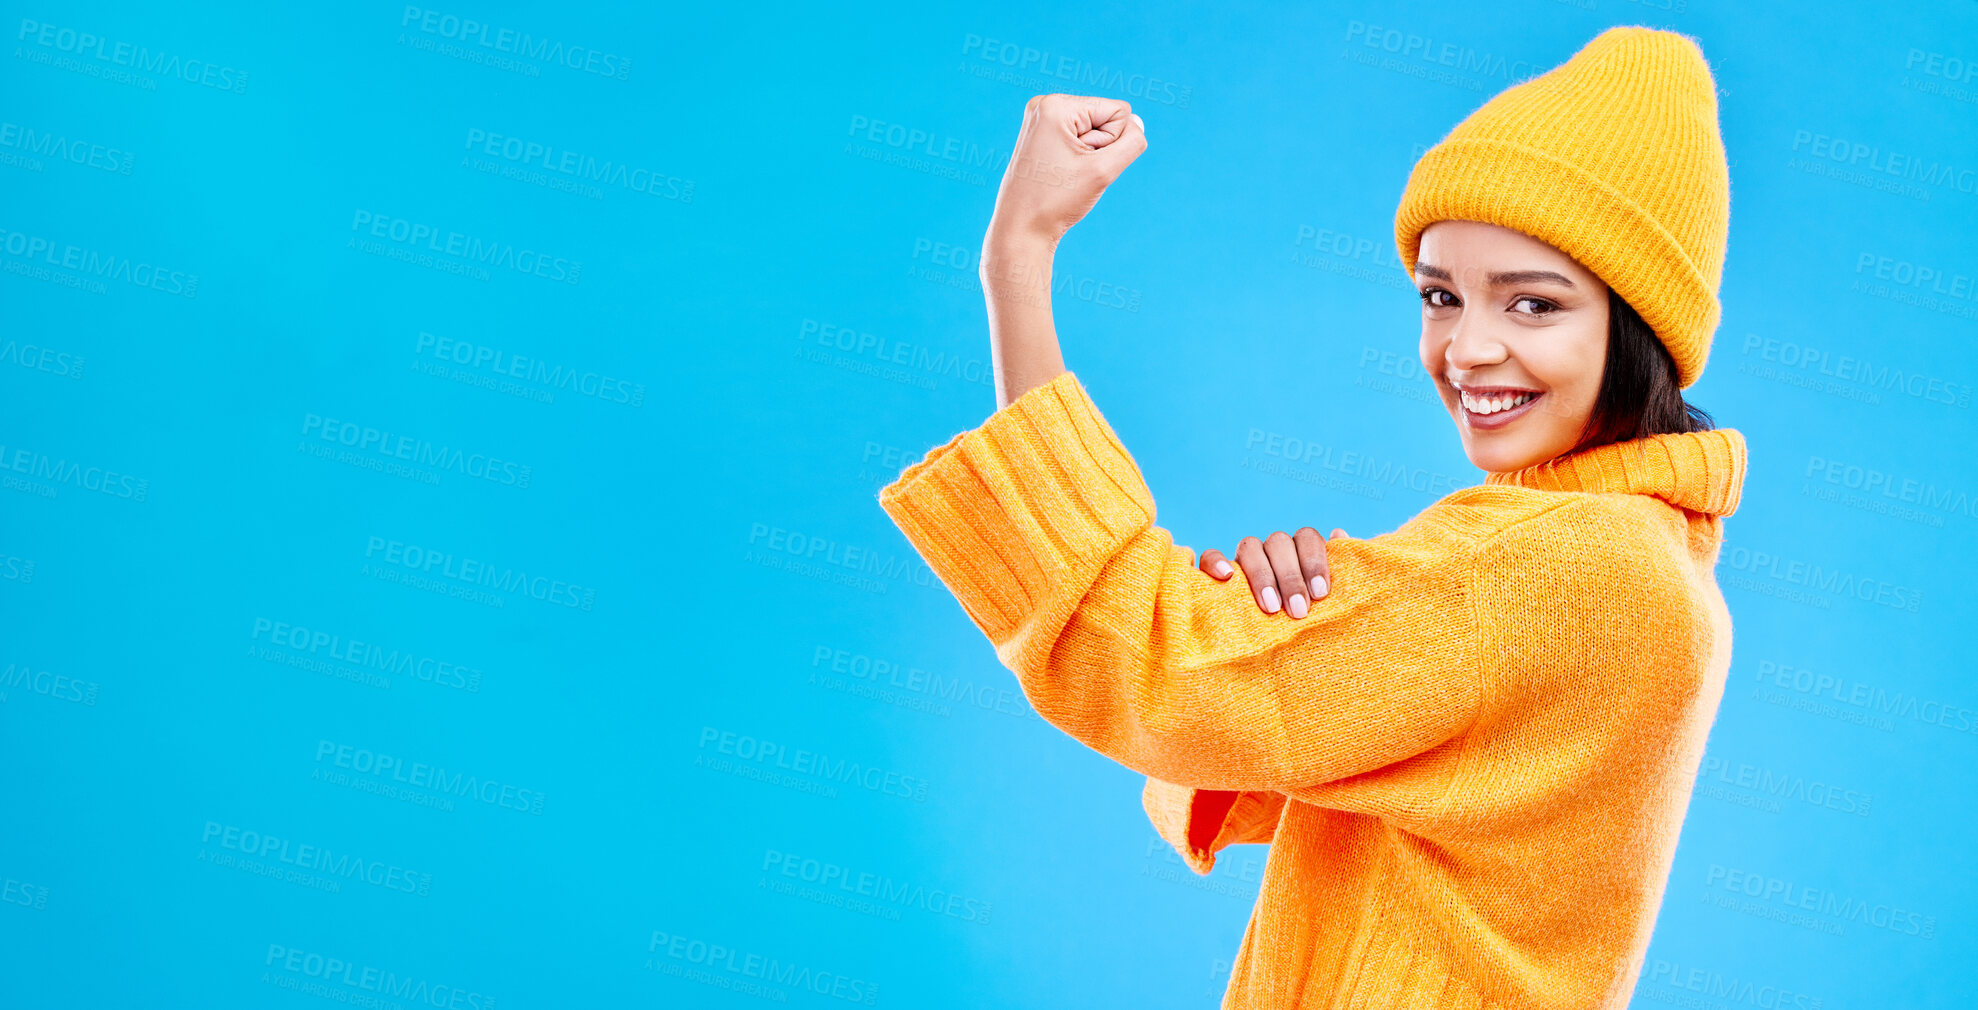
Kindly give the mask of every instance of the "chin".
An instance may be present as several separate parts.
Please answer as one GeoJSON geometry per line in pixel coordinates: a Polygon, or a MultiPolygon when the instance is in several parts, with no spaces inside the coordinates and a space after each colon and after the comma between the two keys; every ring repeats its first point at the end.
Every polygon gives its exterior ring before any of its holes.
{"type": "Polygon", "coordinates": [[[1466,453],[1471,463],[1479,469],[1488,472],[1499,473],[1515,471],[1543,460],[1528,452],[1507,451],[1501,447],[1493,446],[1479,449],[1471,446],[1466,446],[1466,453]]]}
{"type": "Polygon", "coordinates": [[[1500,473],[1516,471],[1549,460],[1558,454],[1523,432],[1484,432],[1462,429],[1459,421],[1459,433],[1465,453],[1471,464],[1484,471],[1500,473]]]}
{"type": "Polygon", "coordinates": [[[1512,472],[1548,461],[1569,450],[1574,442],[1577,430],[1544,413],[1529,414],[1499,429],[1480,429],[1465,423],[1461,402],[1452,399],[1446,402],[1464,451],[1471,464],[1484,471],[1496,473],[1512,472]]]}

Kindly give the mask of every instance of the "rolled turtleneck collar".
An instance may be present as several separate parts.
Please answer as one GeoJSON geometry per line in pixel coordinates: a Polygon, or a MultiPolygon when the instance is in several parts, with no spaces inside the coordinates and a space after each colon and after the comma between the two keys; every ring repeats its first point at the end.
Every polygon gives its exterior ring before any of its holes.
{"type": "Polygon", "coordinates": [[[1699,432],[1661,434],[1591,447],[1516,471],[1487,473],[1485,484],[1510,484],[1538,489],[1594,493],[1613,492],[1650,494],[1683,509],[1722,517],[1731,515],[1738,505],[1746,469],[1746,444],[1743,435],[1732,428],[1699,432]]]}

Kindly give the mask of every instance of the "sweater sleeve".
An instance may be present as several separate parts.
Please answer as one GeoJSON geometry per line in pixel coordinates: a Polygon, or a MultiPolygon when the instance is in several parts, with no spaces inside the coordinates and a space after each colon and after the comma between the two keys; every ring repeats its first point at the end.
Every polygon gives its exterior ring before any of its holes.
{"type": "Polygon", "coordinates": [[[1421,516],[1390,534],[1327,545],[1336,588],[1301,620],[1259,611],[1241,573],[1221,583],[1194,569],[1192,554],[1155,523],[1154,500],[1138,468],[1072,373],[1066,371],[994,413],[981,425],[936,447],[879,492],[879,502],[993,646],[1041,717],[1084,744],[1142,775],[1216,791],[1289,791],[1370,771],[1437,747],[1470,725],[1482,701],[1477,625],[1468,594],[1475,548],[1469,539],[1421,516]]]}
{"type": "Polygon", "coordinates": [[[1282,793],[1267,791],[1240,792],[1198,789],[1148,777],[1143,788],[1142,804],[1154,828],[1194,872],[1206,876],[1212,869],[1219,851],[1231,844],[1272,843],[1287,797],[1282,793]]]}

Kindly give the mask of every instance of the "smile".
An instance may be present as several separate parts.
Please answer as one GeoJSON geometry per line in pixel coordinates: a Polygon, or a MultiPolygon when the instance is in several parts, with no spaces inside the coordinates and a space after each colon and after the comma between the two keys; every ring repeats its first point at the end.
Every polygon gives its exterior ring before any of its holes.
{"type": "Polygon", "coordinates": [[[1527,390],[1493,390],[1483,394],[1468,390],[1459,390],[1463,418],[1469,426],[1479,429],[1495,429],[1509,424],[1532,410],[1532,405],[1544,397],[1542,392],[1527,390]]]}

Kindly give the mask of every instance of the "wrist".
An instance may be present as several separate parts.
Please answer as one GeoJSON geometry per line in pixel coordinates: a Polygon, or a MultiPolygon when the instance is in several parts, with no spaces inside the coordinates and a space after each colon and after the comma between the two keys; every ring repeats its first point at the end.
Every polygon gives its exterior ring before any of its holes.
{"type": "Polygon", "coordinates": [[[1010,306],[1047,306],[1052,283],[1054,244],[1032,237],[1006,237],[1000,240],[985,241],[979,260],[979,280],[985,293],[992,301],[1010,306]]]}
{"type": "Polygon", "coordinates": [[[993,252],[1003,258],[1049,259],[1053,255],[1062,236],[1053,234],[1041,227],[1020,225],[993,218],[983,241],[983,251],[985,258],[993,252]]]}

